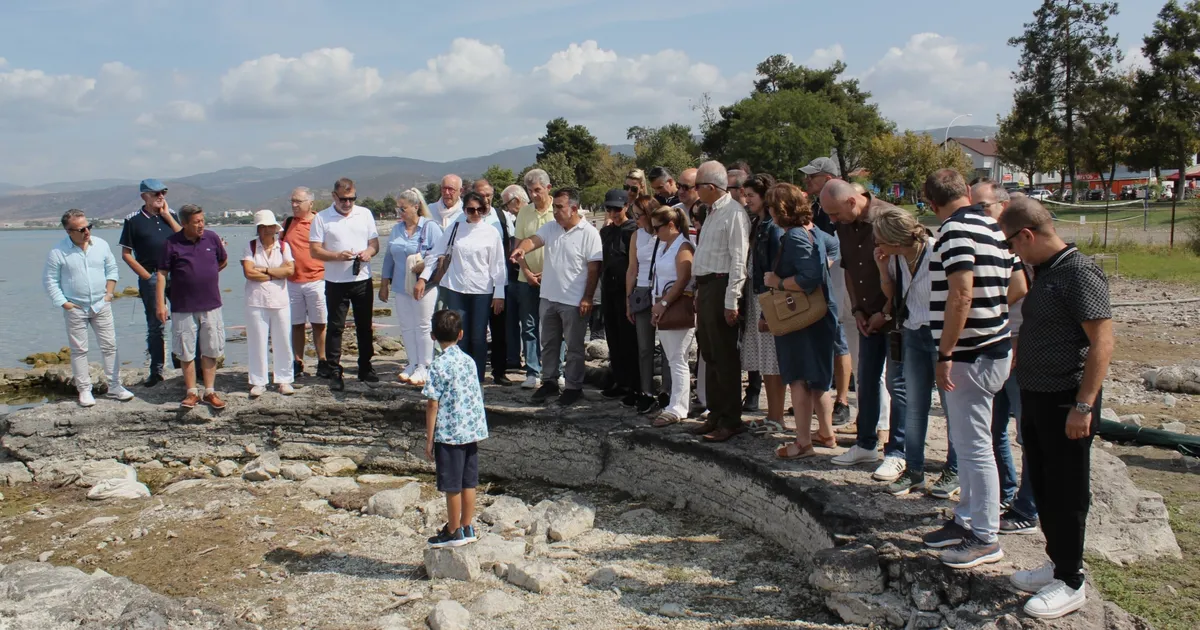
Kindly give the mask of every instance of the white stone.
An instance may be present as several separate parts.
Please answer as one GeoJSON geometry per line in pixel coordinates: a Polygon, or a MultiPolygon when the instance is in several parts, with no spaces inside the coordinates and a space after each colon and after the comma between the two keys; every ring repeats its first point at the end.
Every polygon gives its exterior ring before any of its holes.
{"type": "Polygon", "coordinates": [[[147,498],[151,496],[149,488],[145,485],[139,482],[126,479],[106,479],[96,484],[87,492],[87,498],[93,500],[130,499],[147,498]]]}
{"type": "Polygon", "coordinates": [[[21,483],[29,483],[33,481],[33,476],[23,462],[9,462],[7,463],[0,463],[0,485],[12,486],[21,483]]]}
{"type": "Polygon", "coordinates": [[[431,630],[466,630],[470,623],[470,612],[455,600],[443,600],[436,604],[426,620],[431,630]]]}
{"type": "Polygon", "coordinates": [[[302,463],[295,462],[280,466],[280,475],[285,479],[296,481],[305,481],[313,477],[313,472],[308,466],[302,463]]]}
{"type": "Polygon", "coordinates": [[[492,525],[499,523],[516,523],[529,516],[529,507],[519,498],[507,496],[500,496],[480,514],[479,519],[485,523],[492,525]]]}
{"type": "Polygon", "coordinates": [[[495,617],[517,611],[525,604],[521,600],[501,590],[493,589],[482,594],[470,603],[467,608],[472,614],[484,617],[495,617]]]}
{"type": "Polygon", "coordinates": [[[1122,423],[1140,427],[1144,425],[1145,417],[1141,414],[1128,414],[1130,415],[1121,416],[1118,420],[1122,423]]]}
{"type": "Polygon", "coordinates": [[[1164,422],[1161,426],[1162,430],[1174,433],[1185,434],[1187,427],[1183,422],[1177,421],[1173,421],[1171,422],[1164,422]]]}
{"type": "Polygon", "coordinates": [[[346,492],[352,492],[358,489],[358,485],[352,478],[336,477],[314,477],[300,484],[302,488],[322,498],[327,498],[335,494],[346,492]]]}
{"type": "Polygon", "coordinates": [[[1100,416],[1101,420],[1109,421],[1114,422],[1120,422],[1120,419],[1117,413],[1114,409],[1107,407],[1102,408],[1100,416]]]}
{"type": "Polygon", "coordinates": [[[114,459],[107,459],[84,463],[79,469],[79,478],[76,484],[85,487],[92,487],[104,480],[111,479],[125,479],[137,482],[137,471],[132,467],[118,462],[114,459]]]}
{"type": "Polygon", "coordinates": [[[686,611],[683,606],[677,603],[668,602],[661,605],[658,612],[659,615],[671,618],[678,618],[686,616],[686,611]]]}
{"type": "Polygon", "coordinates": [[[588,579],[588,583],[593,586],[600,587],[608,587],[615,583],[621,576],[621,571],[619,567],[613,566],[607,566],[599,568],[591,574],[588,579]]]}
{"type": "Polygon", "coordinates": [[[357,482],[364,485],[381,484],[397,483],[413,481],[417,481],[417,478],[408,476],[396,476],[384,474],[363,474],[356,477],[357,482]]]}
{"type": "Polygon", "coordinates": [[[213,474],[218,477],[229,477],[236,473],[238,468],[238,464],[231,460],[222,460],[212,467],[213,474]]]}
{"type": "Polygon", "coordinates": [[[55,552],[51,550],[52,551],[46,551],[39,554],[38,559],[38,563],[46,563],[54,556],[55,552]]]}
{"type": "Polygon", "coordinates": [[[327,512],[331,508],[327,500],[323,499],[314,499],[300,502],[300,507],[304,510],[319,514],[327,512]]]}
{"type": "Polygon", "coordinates": [[[281,466],[278,453],[274,452],[268,452],[261,455],[246,465],[242,475],[243,479],[250,481],[267,481],[279,475],[281,466]]]}
{"type": "Polygon", "coordinates": [[[104,516],[102,517],[96,517],[85,523],[84,527],[97,527],[110,525],[119,521],[120,520],[118,516],[104,516]]]}
{"type": "Polygon", "coordinates": [[[347,457],[336,456],[338,457],[327,457],[322,459],[322,468],[327,476],[338,476],[344,474],[350,474],[356,472],[358,468],[354,461],[347,457]]]}
{"type": "Polygon", "coordinates": [[[595,513],[594,508],[575,498],[568,498],[557,502],[545,512],[548,525],[547,532],[551,540],[558,541],[568,540],[591,529],[594,525],[595,513]]]}
{"type": "Polygon", "coordinates": [[[473,581],[480,576],[480,562],[473,549],[473,544],[460,547],[426,548],[424,554],[424,561],[426,572],[431,579],[453,579],[463,581],[473,581]]]}
{"type": "Polygon", "coordinates": [[[1170,394],[1165,394],[1163,398],[1163,403],[1166,407],[1171,408],[1175,407],[1177,401],[1176,397],[1170,394]]]}
{"type": "Polygon", "coordinates": [[[530,591],[538,593],[549,593],[559,589],[567,580],[566,574],[553,564],[542,562],[531,562],[529,563],[518,563],[509,565],[507,579],[510,583],[530,591]]]}
{"type": "Polygon", "coordinates": [[[210,486],[213,483],[204,479],[188,479],[173,483],[162,490],[159,494],[166,495],[172,495],[192,489],[210,486]]]}
{"type": "Polygon", "coordinates": [[[526,544],[524,540],[516,540],[510,541],[496,535],[485,535],[474,544],[470,545],[474,550],[483,568],[490,569],[496,564],[511,564],[521,562],[524,558],[526,544]]]}
{"type": "Polygon", "coordinates": [[[421,487],[420,483],[412,482],[400,488],[381,491],[370,497],[367,506],[367,513],[393,519],[401,518],[406,509],[420,499],[421,487]]]}

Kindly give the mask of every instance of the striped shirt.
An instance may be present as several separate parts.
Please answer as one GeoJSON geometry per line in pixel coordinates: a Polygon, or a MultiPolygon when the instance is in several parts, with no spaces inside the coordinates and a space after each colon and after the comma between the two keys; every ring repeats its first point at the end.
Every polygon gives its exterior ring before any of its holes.
{"type": "Polygon", "coordinates": [[[965,324],[953,350],[954,361],[974,361],[982,349],[1000,342],[1008,343],[1009,338],[1007,290],[1012,273],[1021,269],[1021,261],[1002,245],[1003,235],[997,222],[985,214],[979,206],[968,206],[958,210],[942,223],[930,257],[929,269],[931,280],[930,307],[930,326],[935,341],[941,341],[949,289],[948,275],[968,271],[973,272],[972,300],[965,324]]]}
{"type": "Polygon", "coordinates": [[[920,263],[917,267],[915,274],[911,273],[906,258],[890,255],[888,263],[888,274],[895,283],[897,266],[900,270],[901,280],[899,289],[904,296],[906,309],[903,327],[910,330],[916,330],[929,325],[931,317],[930,310],[930,296],[931,288],[930,265],[926,263],[936,242],[932,237],[926,239],[926,247],[922,250],[920,263]]]}
{"type": "Polygon", "coordinates": [[[694,255],[693,275],[728,274],[728,281],[724,303],[725,310],[738,310],[743,285],[746,279],[746,264],[749,248],[749,218],[744,208],[729,195],[726,194],[714,203],[705,220],[703,228],[704,238],[698,245],[694,255]]]}

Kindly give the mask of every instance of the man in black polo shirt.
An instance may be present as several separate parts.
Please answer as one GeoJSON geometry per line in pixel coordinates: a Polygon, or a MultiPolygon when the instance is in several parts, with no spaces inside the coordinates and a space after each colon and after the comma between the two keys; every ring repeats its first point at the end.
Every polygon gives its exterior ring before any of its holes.
{"type": "Polygon", "coordinates": [[[1017,346],[1016,375],[1021,391],[1021,424],[1029,475],[1050,561],[1040,568],[1016,572],[1010,579],[1019,589],[1036,594],[1025,605],[1025,613],[1041,619],[1056,619],[1081,608],[1086,601],[1082,563],[1086,523],[1090,500],[1090,453],[1092,440],[1099,423],[1102,400],[1101,387],[1107,373],[1114,344],[1109,291],[1104,273],[1086,256],[1057,236],[1050,213],[1034,199],[1023,197],[1014,199],[998,220],[1008,247],[1034,268],[1034,281],[1023,303],[1022,343],[1017,346]]]}
{"type": "Polygon", "coordinates": [[[125,218],[119,243],[122,247],[122,258],[138,277],[138,288],[143,303],[147,325],[147,349],[151,359],[150,372],[144,384],[149,388],[162,381],[165,355],[164,326],[156,315],[157,267],[167,238],[182,228],[176,214],[169,209],[166,198],[168,188],[158,179],[145,179],[140,184],[140,195],[144,203],[140,209],[125,218]]]}

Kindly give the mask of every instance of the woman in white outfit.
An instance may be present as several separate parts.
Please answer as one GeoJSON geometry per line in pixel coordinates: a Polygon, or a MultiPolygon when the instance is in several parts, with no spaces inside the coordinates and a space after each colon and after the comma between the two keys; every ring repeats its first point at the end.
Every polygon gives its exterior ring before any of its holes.
{"type": "Polygon", "coordinates": [[[424,265],[425,258],[444,233],[442,228],[433,218],[420,191],[413,187],[397,195],[397,210],[400,220],[393,228],[386,246],[379,297],[380,301],[387,302],[392,283],[396,283],[395,301],[402,339],[407,356],[407,367],[398,377],[399,381],[423,388],[428,378],[428,369],[433,357],[433,340],[431,336],[431,320],[438,297],[437,286],[430,287],[419,301],[405,290],[407,274],[412,273],[413,266],[406,261],[416,254],[424,265]]]}
{"type": "Polygon", "coordinates": [[[248,243],[242,255],[243,272],[246,278],[245,295],[247,316],[246,329],[249,357],[248,371],[251,397],[257,397],[263,394],[268,383],[268,338],[272,352],[271,366],[275,382],[284,396],[294,394],[292,383],[294,379],[291,344],[290,302],[286,279],[294,273],[294,261],[289,245],[277,238],[281,229],[272,210],[260,210],[254,214],[258,238],[248,243]]]}
{"type": "MultiPolygon", "coordinates": [[[[693,300],[692,283],[693,244],[689,241],[687,219],[682,209],[662,205],[650,215],[651,227],[657,237],[657,252],[652,280],[654,301],[651,311],[653,323],[657,327],[662,316],[678,300],[693,300]]],[[[670,386],[670,400],[653,423],[654,427],[664,427],[678,422],[687,417],[690,398],[690,384],[688,354],[695,332],[694,326],[682,329],[658,331],[671,377],[670,386]]]]}

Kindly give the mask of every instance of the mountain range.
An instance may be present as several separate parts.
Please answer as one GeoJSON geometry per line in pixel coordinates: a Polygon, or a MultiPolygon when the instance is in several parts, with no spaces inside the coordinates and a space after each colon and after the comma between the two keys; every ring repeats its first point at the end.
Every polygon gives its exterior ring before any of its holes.
{"type": "MultiPolygon", "coordinates": [[[[444,162],[437,162],[398,157],[356,156],[308,168],[270,168],[240,167],[164,180],[170,190],[170,205],[175,208],[190,203],[212,210],[269,208],[281,213],[291,211],[288,202],[291,190],[298,186],[310,187],[319,197],[328,197],[333,184],[340,176],[355,179],[359,197],[381,198],[413,186],[422,187],[448,173],[456,173],[468,179],[477,177],[494,164],[518,172],[535,162],[540,145],[527,145],[483,156],[444,162]]],[[[118,218],[137,210],[141,202],[136,190],[137,180],[99,179],[73,182],[58,182],[29,187],[0,183],[0,222],[56,219],[68,208],[81,208],[94,218],[118,218]]],[[[993,136],[997,128],[984,126],[956,126],[950,130],[950,136],[977,137],[993,136]]],[[[918,131],[940,141],[947,131],[943,128],[918,131]]],[[[613,152],[634,155],[633,145],[611,145],[613,152]]]]}

